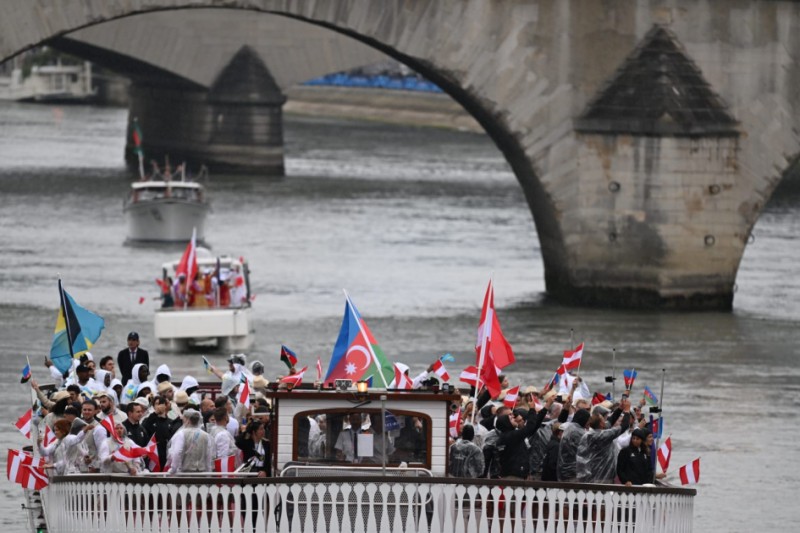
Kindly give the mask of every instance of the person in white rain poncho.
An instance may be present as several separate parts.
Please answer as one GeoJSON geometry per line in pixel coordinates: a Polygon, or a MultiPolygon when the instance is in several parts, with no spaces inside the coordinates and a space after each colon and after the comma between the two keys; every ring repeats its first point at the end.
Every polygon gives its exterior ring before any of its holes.
{"type": "Polygon", "coordinates": [[[42,436],[39,437],[39,450],[42,456],[46,457],[47,462],[44,467],[54,469],[56,475],[62,475],[80,473],[78,465],[82,451],[80,445],[93,426],[84,424],[79,419],[75,419],[77,435],[70,434],[71,424],[66,420],[62,419],[54,422],[55,441],[46,447],[41,443],[42,436]]]}
{"type": "Polygon", "coordinates": [[[137,446],[127,435],[127,431],[125,427],[121,422],[114,425],[116,435],[108,437],[105,447],[103,451],[104,455],[100,459],[102,467],[102,471],[108,473],[127,473],[131,475],[135,475],[144,470],[144,460],[142,457],[131,459],[127,461],[119,461],[112,456],[121,448],[130,449],[137,446]]]}
{"type": "Polygon", "coordinates": [[[630,402],[627,398],[623,398],[620,403],[620,407],[613,412],[608,422],[609,429],[604,429],[606,425],[605,417],[598,413],[592,415],[588,424],[589,429],[581,438],[577,452],[577,478],[579,482],[596,483],[614,483],[616,475],[616,463],[619,449],[614,441],[628,428],[630,419],[630,402]],[[616,420],[622,415],[622,424],[615,426],[616,420]]]}
{"type": "Polygon", "coordinates": [[[453,444],[450,448],[449,474],[454,477],[469,478],[477,478],[482,475],[484,468],[484,459],[482,450],[475,444],[471,441],[474,437],[474,427],[468,424],[462,428],[462,434],[460,439],[453,444]]]}
{"type": "Polygon", "coordinates": [[[202,398],[198,392],[199,386],[197,379],[192,376],[188,375],[184,377],[179,389],[185,391],[189,397],[190,403],[198,406],[201,404],[202,398]]]}
{"type": "Polygon", "coordinates": [[[137,396],[141,384],[146,382],[149,372],[147,365],[140,363],[133,366],[131,378],[124,387],[122,393],[121,404],[124,405],[134,400],[137,396]]]}
{"type": "Polygon", "coordinates": [[[171,438],[169,453],[170,473],[193,472],[213,472],[215,445],[210,436],[200,428],[201,414],[193,409],[188,409],[183,413],[184,426],[171,438]]]}

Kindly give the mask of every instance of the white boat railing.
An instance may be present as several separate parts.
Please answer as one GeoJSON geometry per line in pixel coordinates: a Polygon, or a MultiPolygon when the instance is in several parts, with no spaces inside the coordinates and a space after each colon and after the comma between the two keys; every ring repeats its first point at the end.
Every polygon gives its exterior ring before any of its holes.
{"type": "Polygon", "coordinates": [[[219,477],[179,477],[158,478],[98,475],[57,477],[42,493],[49,532],[205,532],[268,532],[315,533],[319,532],[444,533],[516,533],[539,532],[566,533],[628,533],[641,532],[680,533],[692,531],[693,489],[525,482],[504,480],[470,480],[450,478],[414,478],[388,477],[377,480],[370,475],[358,480],[350,476],[338,479],[313,477],[264,479],[219,477]]]}

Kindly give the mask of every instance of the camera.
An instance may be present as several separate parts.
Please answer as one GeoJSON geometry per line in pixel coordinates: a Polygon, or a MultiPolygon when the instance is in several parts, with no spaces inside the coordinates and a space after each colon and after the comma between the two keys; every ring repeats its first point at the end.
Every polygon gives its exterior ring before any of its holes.
{"type": "Polygon", "coordinates": [[[557,395],[555,399],[555,401],[559,403],[563,403],[564,400],[562,395],[557,395]]]}

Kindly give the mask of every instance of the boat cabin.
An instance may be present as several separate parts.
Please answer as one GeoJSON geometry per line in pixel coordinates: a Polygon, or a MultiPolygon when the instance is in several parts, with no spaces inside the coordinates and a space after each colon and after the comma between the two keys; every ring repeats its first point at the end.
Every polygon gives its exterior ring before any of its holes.
{"type": "Polygon", "coordinates": [[[169,199],[174,200],[181,200],[189,202],[204,203],[204,192],[203,187],[200,183],[183,181],[139,181],[131,183],[130,197],[128,203],[148,202],[152,201],[169,199]]]}
{"type": "Polygon", "coordinates": [[[266,396],[272,404],[275,420],[272,425],[273,464],[279,475],[296,475],[311,470],[317,475],[329,467],[340,475],[342,470],[358,471],[389,468],[393,473],[401,469],[416,469],[434,476],[445,476],[447,471],[448,425],[452,407],[460,401],[460,396],[455,393],[424,390],[372,390],[360,393],[352,387],[343,390],[302,388],[292,390],[280,389],[267,391],[266,396]]]}

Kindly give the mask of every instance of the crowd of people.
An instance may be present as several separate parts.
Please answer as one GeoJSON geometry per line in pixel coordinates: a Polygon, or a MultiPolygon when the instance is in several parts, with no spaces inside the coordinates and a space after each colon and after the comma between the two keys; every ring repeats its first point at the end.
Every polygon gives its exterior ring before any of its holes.
{"type": "Polygon", "coordinates": [[[554,389],[542,393],[534,386],[524,388],[514,409],[484,393],[474,402],[466,397],[462,405],[457,439],[450,446],[449,474],[456,477],[595,483],[620,483],[628,486],[651,484],[667,475],[663,472],[656,472],[653,454],[653,435],[644,412],[645,400],[633,404],[626,393],[617,404],[607,400],[593,404],[589,398],[573,397],[582,380],[576,377],[568,394],[560,394],[554,389]]]}
{"type": "MultiPolygon", "coordinates": [[[[99,472],[136,474],[148,469],[172,472],[211,472],[226,464],[225,472],[238,466],[264,477],[271,474],[270,407],[264,395],[268,385],[262,362],[247,363],[245,354],[230,355],[225,371],[211,366],[208,370],[221,380],[219,394],[200,393],[197,378],[187,374],[176,387],[168,365],[160,365],[151,373],[149,353],[140,347],[137,332],[128,334],[128,346],[115,357],[105,356],[96,365],[90,353],[76,362],[66,379],[56,371],[50,372],[58,385],[49,397],[32,381],[42,407],[39,425],[40,452],[57,474],[99,472]],[[127,460],[117,450],[148,447],[155,445],[158,462],[145,456],[127,460]],[[246,381],[252,391],[249,408],[237,403],[239,389],[246,381]],[[52,442],[44,442],[45,426],[56,436],[52,442]]],[[[486,390],[465,395],[461,404],[453,406],[458,424],[451,424],[448,474],[455,477],[649,485],[667,474],[654,470],[653,440],[644,411],[645,401],[632,402],[625,393],[617,404],[607,400],[595,404],[575,391],[582,385],[579,377],[573,380],[571,388],[560,394],[554,389],[539,392],[534,386],[523,389],[511,408],[503,399],[509,380],[500,375],[503,392],[493,398],[486,390]]],[[[323,412],[305,418],[297,429],[299,457],[345,463],[396,461],[425,462],[426,447],[424,422],[416,416],[403,417],[391,433],[379,415],[354,411],[331,418],[323,412]],[[373,450],[364,459],[357,449],[361,434],[376,435],[367,441],[373,450]]],[[[415,387],[423,387],[430,368],[412,381],[415,387]]]]}
{"type": "Polygon", "coordinates": [[[249,304],[246,281],[240,266],[236,264],[229,268],[204,268],[196,273],[191,281],[187,282],[186,274],[182,272],[178,274],[174,280],[170,277],[166,277],[157,281],[161,290],[161,308],[214,308],[241,307],[249,304]]]}
{"type": "Polygon", "coordinates": [[[48,396],[34,379],[30,381],[41,405],[38,421],[39,452],[57,475],[80,473],[126,473],[135,475],[147,470],[175,473],[188,472],[210,472],[221,469],[214,462],[227,465],[223,471],[238,469],[256,473],[260,477],[269,476],[272,470],[268,429],[270,422],[269,405],[261,393],[267,386],[262,364],[256,361],[247,369],[245,354],[229,356],[227,372],[212,370],[222,378],[222,391],[214,397],[211,393],[200,394],[198,380],[190,375],[184,376],[179,387],[173,384],[171,371],[167,365],[159,365],[154,374],[150,371],[149,352],[139,347],[139,335],[132,331],[128,336],[128,346],[115,357],[105,356],[96,364],[92,355],[88,352],[78,360],[65,378],[48,362],[57,387],[48,396]],[[236,393],[244,378],[254,385],[254,393],[250,408],[236,404],[236,393]],[[156,449],[150,455],[130,453],[133,449],[143,449],[154,444],[156,449]],[[128,453],[117,453],[122,448],[128,453]]]}

